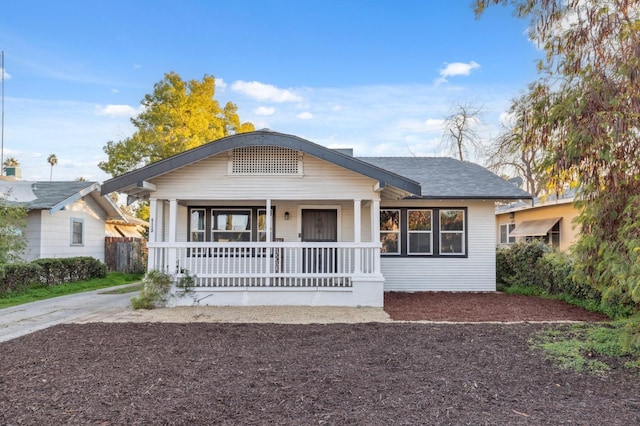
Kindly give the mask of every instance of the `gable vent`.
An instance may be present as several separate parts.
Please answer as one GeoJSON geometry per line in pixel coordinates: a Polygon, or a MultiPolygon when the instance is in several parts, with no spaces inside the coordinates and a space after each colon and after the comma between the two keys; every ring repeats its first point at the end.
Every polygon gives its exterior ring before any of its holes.
{"type": "Polygon", "coordinates": [[[301,164],[299,164],[298,151],[292,149],[274,146],[250,146],[248,147],[236,148],[232,150],[231,167],[231,174],[275,174],[280,175],[301,174],[301,164]]]}

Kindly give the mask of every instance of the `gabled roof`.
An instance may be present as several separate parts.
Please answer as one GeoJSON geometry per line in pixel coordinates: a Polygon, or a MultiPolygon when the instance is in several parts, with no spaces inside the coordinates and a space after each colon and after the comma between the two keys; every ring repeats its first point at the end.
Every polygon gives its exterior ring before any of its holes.
{"type": "Polygon", "coordinates": [[[445,157],[359,157],[364,161],[390,171],[395,172],[419,182],[422,188],[421,197],[427,199],[493,199],[497,200],[522,199],[532,199],[530,194],[479,165],[445,157]]]}
{"type": "Polygon", "coordinates": [[[125,220],[119,208],[108,198],[100,195],[100,185],[96,182],[59,181],[55,182],[24,181],[10,180],[0,180],[0,194],[6,195],[6,200],[9,204],[21,206],[28,210],[48,210],[52,214],[70,204],[86,196],[92,197],[107,214],[107,218],[125,220]]]}
{"type": "Polygon", "coordinates": [[[338,151],[327,148],[299,137],[266,130],[257,131],[229,136],[176,155],[106,181],[102,184],[102,195],[129,188],[141,187],[143,182],[217,154],[237,148],[252,146],[274,146],[293,149],[305,153],[379,181],[381,187],[389,185],[411,194],[420,195],[420,185],[414,180],[362,161],[338,151]]]}
{"type": "Polygon", "coordinates": [[[478,165],[449,158],[409,157],[368,157],[356,158],[339,151],[327,148],[296,136],[263,130],[225,137],[106,181],[102,186],[102,195],[115,191],[126,192],[141,197],[148,195],[149,191],[146,181],[217,154],[237,148],[251,146],[275,146],[294,149],[379,181],[379,188],[392,187],[400,191],[401,197],[439,199],[493,199],[497,200],[532,199],[528,193],[478,165]]]}

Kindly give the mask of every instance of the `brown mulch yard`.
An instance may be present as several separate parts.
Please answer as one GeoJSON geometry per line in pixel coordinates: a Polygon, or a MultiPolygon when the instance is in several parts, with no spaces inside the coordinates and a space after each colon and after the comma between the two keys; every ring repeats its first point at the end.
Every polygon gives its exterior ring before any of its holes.
{"type": "MultiPolygon", "coordinates": [[[[640,424],[640,377],[617,362],[613,369],[599,376],[562,370],[552,365],[541,353],[529,350],[527,338],[549,324],[427,324],[403,323],[324,324],[96,323],[60,325],[0,344],[0,424],[297,424],[594,424],[623,425],[640,424]]],[[[477,301],[472,318],[479,319],[478,308],[496,315],[510,306],[493,307],[477,301]]],[[[400,298],[390,293],[388,308],[392,317],[401,316],[397,309],[400,298]]],[[[461,307],[449,306],[448,312],[456,312],[461,307]]],[[[415,310],[407,303],[407,316],[415,310]]]]}
{"type": "Polygon", "coordinates": [[[422,320],[464,322],[494,322],[537,321],[605,321],[609,318],[560,301],[520,295],[511,295],[497,292],[477,293],[429,292],[408,293],[404,292],[386,292],[384,302],[384,309],[392,319],[415,321],[422,320]]]}

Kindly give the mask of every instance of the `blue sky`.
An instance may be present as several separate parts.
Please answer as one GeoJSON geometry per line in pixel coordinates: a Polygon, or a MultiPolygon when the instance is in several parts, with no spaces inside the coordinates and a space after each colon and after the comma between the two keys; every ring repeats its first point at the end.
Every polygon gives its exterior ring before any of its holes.
{"type": "Polygon", "coordinates": [[[458,103],[471,103],[484,109],[479,130],[486,140],[498,133],[501,119],[512,98],[523,92],[536,77],[535,60],[542,55],[526,37],[527,22],[513,17],[510,8],[492,7],[477,21],[468,0],[417,0],[395,1],[335,0],[275,1],[271,0],[161,1],[39,1],[24,0],[4,3],[0,15],[0,48],[6,57],[4,155],[19,159],[25,180],[49,180],[48,154],[55,153],[60,161],[53,171],[53,180],[72,180],[78,177],[100,181],[109,178],[96,165],[105,158],[102,148],[108,140],[121,140],[134,132],[129,120],[139,112],[140,101],[167,72],[175,71],[184,79],[201,79],[206,73],[217,78],[216,98],[220,103],[235,102],[242,120],[253,122],[257,127],[294,134],[329,147],[352,147],[357,155],[430,156],[447,154],[442,148],[442,121],[458,103]]]}

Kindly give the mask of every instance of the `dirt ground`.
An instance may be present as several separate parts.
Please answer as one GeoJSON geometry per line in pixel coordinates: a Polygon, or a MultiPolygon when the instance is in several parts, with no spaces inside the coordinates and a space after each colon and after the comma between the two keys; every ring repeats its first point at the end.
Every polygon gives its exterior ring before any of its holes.
{"type": "MultiPolygon", "coordinates": [[[[186,323],[107,323],[63,324],[0,344],[0,424],[320,424],[592,424],[625,425],[640,424],[640,377],[617,362],[612,370],[600,375],[561,370],[551,364],[542,354],[528,349],[528,337],[544,328],[570,326],[526,323],[417,323],[377,322],[332,324],[186,323]]],[[[393,320],[421,319],[452,320],[480,320],[480,309],[493,321],[505,321],[505,312],[513,312],[510,321],[520,321],[537,308],[538,298],[525,298],[518,309],[512,297],[497,299],[477,294],[440,310],[451,312],[449,317],[425,315],[427,303],[447,304],[447,294],[433,294],[414,304],[396,294],[387,294],[386,309],[393,320]]],[[[557,315],[565,320],[577,320],[583,314],[567,317],[568,306],[559,305],[557,315]]],[[[545,321],[557,317],[547,310],[545,321]]]]}

